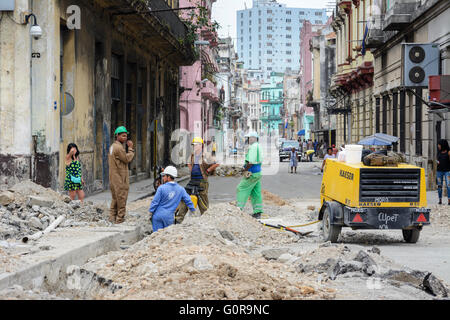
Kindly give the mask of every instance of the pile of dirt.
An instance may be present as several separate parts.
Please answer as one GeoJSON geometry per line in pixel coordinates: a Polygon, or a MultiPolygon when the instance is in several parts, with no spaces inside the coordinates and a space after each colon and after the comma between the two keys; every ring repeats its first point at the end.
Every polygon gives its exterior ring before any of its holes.
{"type": "Polygon", "coordinates": [[[124,287],[113,294],[106,290],[100,292],[95,298],[106,299],[326,299],[334,297],[331,290],[316,287],[315,282],[299,278],[293,264],[286,264],[275,261],[270,261],[257,251],[264,247],[298,243],[298,237],[292,234],[278,231],[264,227],[259,222],[240,210],[227,204],[214,205],[201,217],[187,217],[182,224],[170,226],[155,233],[135,244],[125,251],[113,252],[90,261],[83,267],[124,287]]]}
{"type": "Polygon", "coordinates": [[[92,224],[99,226],[110,224],[107,222],[108,214],[106,205],[95,205],[90,202],[81,203],[80,201],[73,201],[67,196],[36,184],[28,180],[19,183],[7,190],[0,192],[0,240],[11,239],[20,239],[24,236],[32,234],[36,232],[44,230],[54,221],[60,216],[64,214],[66,218],[59,227],[86,226],[92,224]]]}
{"type": "Polygon", "coordinates": [[[286,205],[286,201],[280,197],[266,190],[262,190],[262,194],[263,200],[265,203],[272,204],[279,206],[283,206],[286,205]]]}

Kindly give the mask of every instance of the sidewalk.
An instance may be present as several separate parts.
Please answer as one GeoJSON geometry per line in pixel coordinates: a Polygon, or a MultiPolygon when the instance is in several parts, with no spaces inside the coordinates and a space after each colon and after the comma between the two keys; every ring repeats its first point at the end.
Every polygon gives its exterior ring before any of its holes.
{"type": "MultiPolygon", "coordinates": [[[[139,200],[153,195],[154,191],[153,184],[153,178],[151,178],[132,183],[130,185],[127,203],[139,200]]],[[[105,202],[110,206],[111,197],[111,193],[109,189],[102,192],[95,194],[89,196],[84,199],[87,201],[91,201],[95,204],[101,204],[105,202]]],[[[190,178],[189,170],[186,168],[184,168],[179,170],[180,177],[175,180],[179,183],[182,182],[190,178]]]]}

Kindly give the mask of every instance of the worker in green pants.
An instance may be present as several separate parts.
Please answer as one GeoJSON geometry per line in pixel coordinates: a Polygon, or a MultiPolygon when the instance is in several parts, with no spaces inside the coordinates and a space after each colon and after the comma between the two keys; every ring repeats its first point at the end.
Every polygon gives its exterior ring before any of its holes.
{"type": "Polygon", "coordinates": [[[237,188],[237,206],[242,210],[243,210],[249,197],[251,198],[253,210],[253,218],[259,219],[263,210],[263,201],[261,191],[261,165],[263,160],[261,150],[258,142],[258,134],[255,132],[251,132],[245,136],[248,137],[250,146],[245,158],[244,176],[237,188]]]}

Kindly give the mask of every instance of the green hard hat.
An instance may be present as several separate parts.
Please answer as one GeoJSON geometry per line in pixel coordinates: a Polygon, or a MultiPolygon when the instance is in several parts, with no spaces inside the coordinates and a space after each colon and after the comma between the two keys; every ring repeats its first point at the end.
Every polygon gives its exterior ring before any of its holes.
{"type": "Polygon", "coordinates": [[[115,135],[123,133],[127,133],[127,134],[129,133],[125,127],[124,126],[120,126],[115,130],[114,135],[115,135]]]}

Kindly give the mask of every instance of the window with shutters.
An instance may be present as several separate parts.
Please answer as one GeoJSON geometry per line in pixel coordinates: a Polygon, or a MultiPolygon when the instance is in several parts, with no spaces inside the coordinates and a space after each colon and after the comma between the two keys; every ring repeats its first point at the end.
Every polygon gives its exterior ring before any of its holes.
{"type": "Polygon", "coordinates": [[[111,97],[113,101],[120,101],[121,99],[120,78],[120,58],[118,55],[112,54],[111,58],[111,97]]]}

